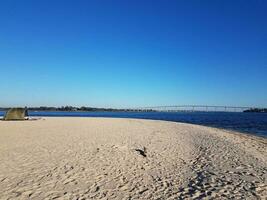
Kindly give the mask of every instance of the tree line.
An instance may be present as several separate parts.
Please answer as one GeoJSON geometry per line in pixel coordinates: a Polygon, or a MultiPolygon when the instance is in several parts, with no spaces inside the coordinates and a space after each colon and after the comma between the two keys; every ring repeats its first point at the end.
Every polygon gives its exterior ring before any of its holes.
{"type": "Polygon", "coordinates": [[[267,112],[267,108],[250,108],[252,109],[244,110],[244,112],[261,112],[262,114],[262,112],[266,113],[267,112]]]}
{"type": "MultiPolygon", "coordinates": [[[[116,112],[145,112],[151,112],[155,110],[150,109],[146,110],[136,109],[123,109],[107,108],[85,107],[87,106],[78,107],[70,106],[52,107],[45,106],[41,106],[39,107],[24,107],[28,109],[26,110],[33,111],[66,111],[70,112],[80,111],[95,112],[99,111],[116,112]]],[[[3,111],[10,109],[10,107],[5,107],[7,108],[0,108],[0,110],[4,110],[3,111]]]]}

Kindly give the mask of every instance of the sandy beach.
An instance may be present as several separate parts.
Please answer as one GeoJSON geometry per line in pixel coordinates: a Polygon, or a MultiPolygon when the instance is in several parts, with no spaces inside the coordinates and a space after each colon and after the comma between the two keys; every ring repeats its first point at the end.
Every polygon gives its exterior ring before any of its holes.
{"type": "Polygon", "coordinates": [[[0,121],[0,199],[136,199],[227,199],[231,198],[238,199],[267,199],[267,139],[201,126],[173,122],[146,120],[103,118],[52,118],[24,121],[0,121]]]}

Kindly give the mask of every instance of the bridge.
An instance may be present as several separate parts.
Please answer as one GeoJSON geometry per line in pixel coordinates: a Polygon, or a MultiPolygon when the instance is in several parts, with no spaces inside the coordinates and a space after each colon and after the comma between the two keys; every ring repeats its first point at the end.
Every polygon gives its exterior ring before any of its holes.
{"type": "Polygon", "coordinates": [[[152,111],[171,112],[242,112],[245,110],[252,109],[256,107],[237,106],[223,106],[205,105],[173,105],[171,106],[160,106],[142,107],[138,107],[134,108],[134,109],[142,111],[152,111]]]}

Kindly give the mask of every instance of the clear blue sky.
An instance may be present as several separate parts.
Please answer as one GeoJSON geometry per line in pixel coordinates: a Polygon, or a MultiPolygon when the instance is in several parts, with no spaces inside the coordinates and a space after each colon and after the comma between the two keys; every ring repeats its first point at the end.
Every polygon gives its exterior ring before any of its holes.
{"type": "Polygon", "coordinates": [[[1,76],[0,93],[0,106],[58,106],[62,105],[110,107],[187,104],[229,105],[252,106],[267,106],[267,0],[253,0],[249,1],[241,0],[212,0],[208,1],[168,0],[157,1],[151,0],[118,1],[114,0],[77,1],[57,0],[30,1],[12,0],[0,2],[0,72],[1,76]]]}

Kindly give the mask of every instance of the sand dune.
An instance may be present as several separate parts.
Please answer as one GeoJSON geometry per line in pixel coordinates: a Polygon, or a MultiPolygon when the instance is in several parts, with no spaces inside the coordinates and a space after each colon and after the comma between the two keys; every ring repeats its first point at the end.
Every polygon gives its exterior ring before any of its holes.
{"type": "Polygon", "coordinates": [[[263,199],[267,198],[267,139],[200,126],[180,123],[148,120],[125,119],[85,118],[55,118],[51,117],[33,121],[0,121],[0,199],[198,199],[204,197],[208,199],[263,199]]]}

